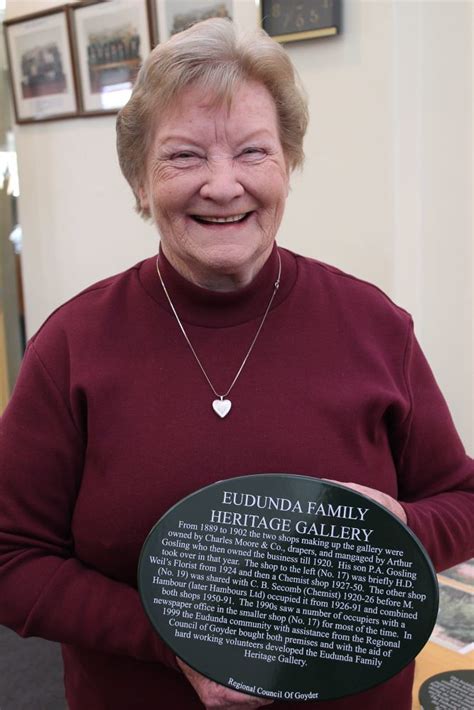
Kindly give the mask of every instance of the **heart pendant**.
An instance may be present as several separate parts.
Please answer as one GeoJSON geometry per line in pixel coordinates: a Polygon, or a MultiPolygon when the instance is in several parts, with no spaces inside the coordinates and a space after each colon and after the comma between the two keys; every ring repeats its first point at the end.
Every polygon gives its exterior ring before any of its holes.
{"type": "Polygon", "coordinates": [[[229,412],[231,408],[232,404],[230,400],[226,399],[217,399],[212,402],[213,409],[219,417],[224,418],[229,412]]]}

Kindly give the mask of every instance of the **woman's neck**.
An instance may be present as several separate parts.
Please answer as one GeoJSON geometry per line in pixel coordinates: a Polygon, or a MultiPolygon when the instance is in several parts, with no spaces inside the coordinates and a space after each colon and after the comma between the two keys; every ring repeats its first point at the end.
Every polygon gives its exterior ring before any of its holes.
{"type": "Polygon", "coordinates": [[[212,291],[223,293],[234,292],[246,287],[253,281],[269,258],[275,247],[273,243],[265,251],[249,264],[244,264],[237,266],[216,265],[213,269],[199,263],[189,263],[177,258],[162,242],[160,249],[169,263],[184,279],[201,288],[212,291]]]}

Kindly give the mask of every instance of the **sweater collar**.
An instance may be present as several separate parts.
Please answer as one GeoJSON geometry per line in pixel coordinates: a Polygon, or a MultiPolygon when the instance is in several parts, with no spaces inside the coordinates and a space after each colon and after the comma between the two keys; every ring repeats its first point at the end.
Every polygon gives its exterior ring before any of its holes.
{"type": "MultiPolygon", "coordinates": [[[[217,292],[200,287],[182,277],[169,262],[161,250],[158,256],[161,274],[180,319],[185,323],[210,327],[227,327],[241,324],[263,315],[270,299],[278,271],[278,251],[281,257],[282,267],[280,285],[272,305],[272,310],[284,301],[289,294],[296,280],[297,268],[294,255],[286,250],[279,248],[275,244],[270,256],[251,283],[239,290],[228,292],[217,292]]],[[[171,313],[170,307],[162,288],[156,269],[156,256],[142,262],[139,271],[139,279],[146,292],[162,307],[171,313]]]]}

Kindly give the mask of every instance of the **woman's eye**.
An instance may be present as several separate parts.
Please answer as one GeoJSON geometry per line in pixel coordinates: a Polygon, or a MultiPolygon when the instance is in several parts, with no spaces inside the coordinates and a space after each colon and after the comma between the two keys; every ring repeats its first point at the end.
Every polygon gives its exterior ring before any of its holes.
{"type": "Polygon", "coordinates": [[[172,156],[172,159],[187,159],[191,158],[196,157],[193,153],[186,151],[182,151],[178,153],[177,153],[172,156]]]}
{"type": "Polygon", "coordinates": [[[258,159],[264,157],[265,152],[262,148],[254,147],[247,147],[241,152],[241,156],[245,159],[252,160],[258,159]]]}
{"type": "Polygon", "coordinates": [[[202,157],[199,155],[191,151],[186,151],[182,150],[175,153],[170,156],[170,162],[178,167],[185,167],[194,166],[200,164],[202,157]]]}

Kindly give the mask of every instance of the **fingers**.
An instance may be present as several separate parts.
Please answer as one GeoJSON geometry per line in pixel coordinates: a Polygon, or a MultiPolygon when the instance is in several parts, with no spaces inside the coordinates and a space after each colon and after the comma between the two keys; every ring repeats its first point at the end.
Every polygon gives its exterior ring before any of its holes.
{"type": "Polygon", "coordinates": [[[398,501],[389,495],[377,490],[357,483],[349,482],[332,481],[329,479],[321,479],[329,482],[333,482],[360,493],[374,500],[386,508],[403,522],[407,524],[407,517],[405,511],[398,501]]]}
{"type": "Polygon", "coordinates": [[[177,658],[177,662],[183,673],[198,695],[201,701],[207,710],[250,710],[274,703],[273,701],[244,694],[216,683],[201,674],[190,667],[181,659],[177,658]]]}

